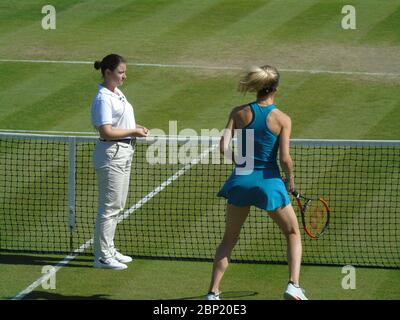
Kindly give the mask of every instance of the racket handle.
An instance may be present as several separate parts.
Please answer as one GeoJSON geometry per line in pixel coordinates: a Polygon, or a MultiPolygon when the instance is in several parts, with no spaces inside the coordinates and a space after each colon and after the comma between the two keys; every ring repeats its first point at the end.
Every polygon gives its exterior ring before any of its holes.
{"type": "Polygon", "coordinates": [[[291,192],[294,197],[298,198],[300,195],[297,191],[292,191],[294,192],[291,192]]]}

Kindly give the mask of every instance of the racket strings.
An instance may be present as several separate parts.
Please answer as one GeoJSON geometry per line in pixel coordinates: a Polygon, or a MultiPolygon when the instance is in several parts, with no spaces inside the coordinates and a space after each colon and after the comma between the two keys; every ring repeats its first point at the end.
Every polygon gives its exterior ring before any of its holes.
{"type": "Polygon", "coordinates": [[[311,201],[308,205],[308,207],[306,215],[306,224],[309,229],[312,233],[316,235],[320,234],[323,230],[327,221],[327,212],[325,207],[322,203],[321,201],[311,201]]]}

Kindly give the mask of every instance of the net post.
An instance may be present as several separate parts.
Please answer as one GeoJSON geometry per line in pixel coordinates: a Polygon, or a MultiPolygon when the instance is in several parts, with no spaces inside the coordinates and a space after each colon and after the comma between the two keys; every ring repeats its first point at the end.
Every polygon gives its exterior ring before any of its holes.
{"type": "Polygon", "coordinates": [[[75,213],[76,201],[76,137],[69,137],[68,140],[69,157],[68,176],[68,225],[70,233],[70,250],[73,251],[73,233],[76,228],[76,217],[75,213]]]}

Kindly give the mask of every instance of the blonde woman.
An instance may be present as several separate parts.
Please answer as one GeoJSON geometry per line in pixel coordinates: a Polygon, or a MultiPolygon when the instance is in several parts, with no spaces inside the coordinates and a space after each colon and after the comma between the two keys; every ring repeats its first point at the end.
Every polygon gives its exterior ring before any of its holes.
{"type": "Polygon", "coordinates": [[[243,166],[238,164],[217,195],[227,199],[226,220],[226,228],[222,241],[216,250],[209,292],[205,298],[209,300],[220,300],[220,283],[226,269],[227,269],[232,251],[238,239],[241,228],[247,218],[251,206],[255,206],[268,212],[268,214],[279,227],[287,239],[287,253],[289,269],[289,280],[284,295],[285,299],[307,300],[303,289],[299,287],[299,282],[302,248],[298,222],[287,192],[294,190],[294,181],[293,164],[289,150],[289,142],[291,131],[291,121],[290,117],[278,109],[274,102],[279,82],[279,74],[275,67],[266,65],[261,67],[252,67],[241,79],[239,83],[239,91],[256,93],[256,101],[234,108],[231,113],[225,130],[220,142],[220,152],[226,155],[231,154],[230,143],[235,129],[244,129],[239,131],[242,137],[242,151],[239,144],[238,153],[244,155],[243,150],[248,150],[243,146],[252,144],[253,153],[245,155],[246,162],[250,161],[254,167],[247,174],[239,173],[243,166]],[[281,165],[286,177],[286,188],[281,176],[277,162],[278,151],[281,165]],[[251,132],[252,142],[246,132],[251,132]]]}

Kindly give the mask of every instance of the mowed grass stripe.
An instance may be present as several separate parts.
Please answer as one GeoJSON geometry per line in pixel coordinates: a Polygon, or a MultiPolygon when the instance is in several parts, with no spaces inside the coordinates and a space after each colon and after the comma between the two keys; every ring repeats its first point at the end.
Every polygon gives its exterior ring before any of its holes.
{"type": "MultiPolygon", "coordinates": [[[[385,78],[373,80],[365,77],[334,75],[311,75],[283,73],[282,84],[277,100],[278,106],[293,118],[293,137],[334,138],[384,138],[389,139],[399,135],[397,127],[391,132],[383,122],[379,126],[371,117],[378,120],[393,112],[392,125],[400,115],[393,111],[397,104],[397,96],[396,85],[389,82],[385,78]],[[373,126],[376,135],[367,136],[373,126]],[[351,126],[353,122],[361,123],[356,129],[351,126]],[[371,109],[371,115],[365,111],[371,109]],[[318,121],[313,125],[312,120],[318,121]]],[[[152,128],[159,128],[168,131],[168,120],[178,120],[180,128],[192,128],[199,131],[203,128],[223,128],[226,123],[226,117],[232,107],[254,99],[251,95],[243,96],[236,92],[237,72],[232,71],[220,73],[216,71],[180,69],[176,70],[149,69],[138,67],[129,67],[127,83],[122,89],[134,106],[138,121],[152,128]]],[[[4,64],[0,67],[6,70],[5,75],[22,73],[21,79],[15,76],[8,91],[3,91],[2,98],[4,106],[1,110],[0,127],[14,129],[49,129],[69,130],[77,125],[82,131],[93,131],[90,121],[90,105],[101,79],[100,74],[89,65],[80,66],[48,65],[40,67],[33,65],[34,71],[29,72],[30,65],[4,64]],[[29,118],[25,117],[28,111],[33,113],[29,118]]]]}
{"type": "MultiPolygon", "coordinates": [[[[208,287],[212,267],[211,263],[175,261],[135,260],[126,271],[116,274],[106,270],[94,270],[89,267],[85,257],[77,256],[74,267],[62,269],[57,275],[57,289],[53,290],[38,289],[30,294],[26,299],[96,299],[100,300],[117,299],[202,299],[208,287]]],[[[340,267],[328,267],[302,266],[301,281],[306,290],[306,294],[312,299],[328,299],[332,300],[353,299],[398,299],[398,287],[400,280],[396,275],[397,270],[391,270],[357,269],[357,290],[343,290],[341,283],[344,277],[340,267]]],[[[223,300],[236,299],[281,299],[287,277],[287,266],[257,264],[253,265],[232,263],[226,272],[223,283],[223,292],[222,296],[223,300]]],[[[6,278],[6,284],[11,283],[6,278]]]]}
{"type": "MultiPolygon", "coordinates": [[[[24,66],[19,63],[7,62],[0,62],[0,69],[2,76],[6,78],[7,84],[8,85],[0,86],[0,100],[3,94],[8,94],[13,95],[17,98],[21,98],[20,92],[22,89],[20,88],[29,88],[29,85],[36,84],[38,80],[37,77],[42,75],[43,72],[48,78],[47,70],[48,72],[49,64],[33,63],[28,66],[26,65],[24,66]]],[[[15,101],[14,99],[11,101],[9,101],[8,106],[15,101]]],[[[4,112],[4,108],[0,108],[0,112],[4,112]]]]}
{"type": "Polygon", "coordinates": [[[400,41],[399,20],[400,22],[400,6],[397,2],[397,7],[391,11],[390,15],[385,16],[382,20],[375,24],[370,28],[368,32],[362,40],[362,42],[367,43],[384,43],[392,45],[399,45],[400,41]]]}
{"type": "MultiPolygon", "coordinates": [[[[400,137],[399,120],[400,101],[399,100],[391,102],[392,107],[384,116],[379,119],[379,121],[375,122],[369,126],[369,129],[364,136],[368,137],[372,136],[379,137],[385,137],[388,139],[396,139],[400,137]]],[[[372,111],[374,114],[380,112],[380,108],[376,108],[372,111]]]]}
{"type": "MultiPolygon", "coordinates": [[[[98,84],[102,81],[100,73],[90,65],[76,66],[72,68],[67,65],[42,65],[38,64],[30,65],[2,64],[1,69],[5,68],[5,73],[15,74],[17,75],[0,99],[6,107],[0,109],[1,118],[0,123],[1,128],[19,129],[28,129],[37,128],[41,130],[50,130],[65,127],[69,128],[79,126],[82,130],[93,131],[90,121],[90,106],[98,88],[98,84]],[[10,127],[10,124],[18,124],[18,128],[14,125],[10,127]],[[36,116],[27,117],[28,114],[36,116]],[[20,72],[15,72],[17,68],[20,72]]],[[[142,72],[134,74],[132,82],[136,81],[140,83],[141,79],[147,75],[142,72]]],[[[131,95],[122,88],[130,101],[131,95]]],[[[133,101],[136,101],[133,94],[133,101]]]]}
{"type": "MultiPolygon", "coordinates": [[[[75,82],[75,86],[71,89],[69,97],[63,97],[68,90],[58,92],[54,99],[58,102],[52,106],[57,109],[70,108],[72,107],[72,111],[66,116],[57,118],[54,122],[48,125],[47,130],[62,130],[66,128],[75,128],[79,131],[95,132],[94,128],[91,123],[91,107],[92,101],[95,96],[98,89],[98,85],[102,82],[101,73],[93,68],[91,63],[82,67],[78,73],[80,80],[75,82]],[[62,99],[66,103],[61,103],[62,99]],[[61,100],[57,100],[58,96],[61,100]]],[[[154,95],[154,79],[158,78],[157,70],[145,70],[148,72],[138,72],[136,68],[128,66],[127,71],[127,79],[123,86],[120,88],[130,102],[133,106],[137,123],[145,125],[142,113],[144,107],[142,101],[138,98],[145,89],[143,83],[150,83],[146,88],[150,90],[147,95],[142,98],[144,102],[146,98],[151,100],[153,98],[158,99],[159,95],[154,95]]],[[[167,86],[166,92],[173,91],[173,86],[167,86]]],[[[57,72],[62,76],[61,70],[57,72]]],[[[150,105],[152,112],[155,110],[150,105]]],[[[56,71],[58,67],[54,67],[56,71]]]]}
{"type": "Polygon", "coordinates": [[[219,31],[225,29],[239,21],[246,18],[251,13],[266,5],[269,1],[261,0],[250,1],[242,0],[238,0],[233,2],[229,0],[219,0],[213,2],[213,5],[206,8],[191,18],[191,19],[175,25],[173,29],[162,35],[167,37],[170,35],[185,39],[187,45],[194,41],[202,41],[203,38],[207,38],[219,31]]]}
{"type": "MultiPolygon", "coordinates": [[[[379,103],[373,104],[366,97],[371,96],[373,91],[378,96],[380,88],[374,89],[369,89],[370,93],[366,92],[354,91],[353,94],[338,100],[335,107],[328,105],[325,114],[319,114],[314,121],[302,130],[301,137],[311,137],[326,138],[333,136],[338,139],[344,139],[351,134],[354,139],[367,139],[372,136],[376,139],[390,139],[395,135],[400,133],[400,129],[396,127],[394,132],[384,134],[384,131],[375,131],[373,135],[369,135],[371,132],[371,115],[375,116],[375,121],[380,121],[386,114],[391,112],[397,105],[394,101],[384,104],[379,103]],[[355,102],[365,98],[362,109],[354,103],[355,102]],[[336,123],[340,121],[340,126],[332,126],[333,123],[336,123]],[[326,130],[321,132],[322,127],[326,130]],[[379,108],[379,112],[375,111],[379,108]]],[[[395,114],[393,121],[400,116],[395,114]]]]}
{"type": "MultiPolygon", "coordinates": [[[[29,65],[25,65],[11,64],[12,68],[5,67],[8,64],[2,64],[0,69],[6,68],[5,79],[8,79],[8,73],[16,73],[20,79],[16,78],[6,86],[7,90],[0,95],[0,103],[3,107],[0,110],[0,127],[14,129],[30,129],[37,128],[41,130],[47,129],[51,124],[44,121],[43,114],[56,111],[63,112],[63,108],[73,108],[80,104],[81,99],[74,99],[75,95],[79,95],[84,94],[85,90],[95,92],[96,88],[90,89],[84,86],[93,81],[96,75],[92,73],[89,75],[82,75],[87,67],[77,66],[71,69],[69,66],[29,65]],[[81,83],[86,89],[80,88],[81,83]],[[28,110],[33,113],[27,114],[28,110]],[[37,124],[33,123],[36,120],[37,124]]],[[[57,115],[54,119],[49,120],[53,122],[62,119],[57,115]]]]}
{"type": "MultiPolygon", "coordinates": [[[[139,67],[132,69],[132,81],[127,83],[126,92],[128,99],[134,101],[135,114],[138,123],[142,124],[151,128],[156,128],[168,130],[169,126],[169,120],[182,120],[173,116],[170,113],[178,112],[183,109],[188,109],[188,107],[183,99],[182,94],[184,89],[188,84],[187,78],[192,82],[197,78],[196,74],[182,71],[174,72],[157,69],[148,69],[139,67]],[[135,74],[140,74],[144,75],[142,81],[136,81],[135,74]]],[[[189,109],[192,110],[191,106],[189,109]]]]}
{"type": "Polygon", "coordinates": [[[191,51],[200,52],[204,54],[211,52],[215,61],[221,61],[217,63],[228,63],[237,64],[237,56],[241,61],[247,57],[247,61],[254,61],[251,63],[256,63],[257,59],[254,58],[254,51],[271,49],[270,39],[270,35],[280,28],[284,23],[308,8],[315,1],[306,3],[297,1],[290,2],[291,10],[282,10],[282,1],[265,1],[263,6],[249,10],[237,20],[225,27],[218,30],[213,30],[213,36],[187,47],[185,52],[180,54],[184,57],[187,57],[191,51]],[[221,39],[223,39],[223,43],[231,43],[236,44],[228,48],[221,47],[221,39]]]}
{"type": "MultiPolygon", "coordinates": [[[[400,128],[385,136],[378,130],[372,135],[367,134],[374,123],[371,118],[378,120],[397,106],[397,94],[392,85],[365,81],[355,78],[344,78],[340,76],[329,76],[321,75],[312,77],[298,89],[292,98],[286,100],[285,106],[294,122],[293,131],[293,137],[310,138],[327,138],[334,137],[338,139],[345,139],[350,136],[355,139],[391,139],[400,133],[400,128]],[[314,91],[318,87],[318,94],[314,91]],[[349,86],[353,90],[348,90],[349,86]],[[381,91],[384,86],[385,90],[381,91]]],[[[394,114],[394,119],[399,118],[399,114],[394,114]]],[[[300,74],[292,79],[301,78],[300,74]]]]}
{"type": "MultiPolygon", "coordinates": [[[[304,138],[308,137],[306,132],[315,121],[325,114],[332,112],[332,104],[334,103],[335,91],[332,87],[326,86],[321,86],[321,77],[308,75],[294,75],[286,77],[286,86],[288,86],[290,91],[293,82],[295,87],[291,96],[283,95],[284,102],[282,104],[283,109],[291,118],[293,123],[292,136],[304,138]],[[314,90],[318,87],[318,95],[314,90]]],[[[344,90],[343,95],[351,94],[344,90]]],[[[320,136],[316,135],[312,138],[321,138],[320,136]]],[[[317,134],[321,134],[321,129],[320,127],[317,134]]],[[[340,83],[332,84],[333,86],[338,85],[340,86],[340,83]]],[[[282,87],[282,96],[284,91],[282,87]]]]}
{"type": "MultiPolygon", "coordinates": [[[[64,6],[52,3],[56,7],[57,17],[57,30],[42,30],[41,21],[44,16],[41,12],[43,4],[41,2],[36,5],[36,10],[30,10],[31,14],[36,17],[36,21],[32,22],[29,21],[21,24],[19,28],[10,30],[0,38],[0,55],[5,55],[15,57],[26,57],[26,53],[29,52],[29,57],[50,57],[54,59],[65,55],[66,50],[58,50],[59,46],[63,47],[69,43],[73,42],[78,43],[74,30],[68,31],[68,27],[78,28],[82,21],[103,13],[103,10],[92,10],[98,5],[98,1],[94,0],[86,0],[88,1],[77,3],[74,2],[63,11],[64,6]],[[64,23],[64,18],[71,21],[64,23]],[[79,19],[81,14],[85,19],[79,19]]],[[[90,35],[99,37],[99,30],[97,29],[92,32],[85,30],[90,35]]],[[[80,49],[76,48],[72,51],[79,54],[80,49]]],[[[58,1],[61,3],[65,3],[65,1],[58,1]]],[[[25,1],[27,4],[29,1],[25,1]]]]}
{"type": "MultiPolygon", "coordinates": [[[[192,15],[197,14],[205,7],[204,2],[169,1],[165,0],[154,2],[150,7],[147,1],[125,1],[111,4],[105,1],[91,3],[82,3],[58,15],[58,27],[53,33],[45,32],[41,28],[33,28],[34,32],[32,34],[32,25],[27,26],[17,34],[13,35],[26,47],[32,47],[29,57],[36,57],[39,53],[43,57],[56,57],[65,56],[65,52],[69,53],[68,59],[74,56],[88,56],[98,59],[97,55],[104,55],[105,52],[114,51],[117,46],[122,51],[131,51],[134,58],[139,55],[144,58],[155,51],[162,54],[161,48],[154,48],[160,46],[160,41],[156,41],[154,37],[160,38],[160,34],[165,32],[181,20],[189,20],[192,15]],[[61,45],[65,51],[56,51],[61,45]],[[133,17],[126,15],[126,11],[132,13],[133,17]],[[46,47],[46,51],[40,50],[46,47]]],[[[20,57],[21,50],[14,50],[15,46],[10,46],[11,36],[0,40],[1,48],[0,54],[20,57]]],[[[173,42],[168,39],[161,37],[161,42],[173,42]]],[[[131,54],[125,54],[126,58],[131,58],[131,54]]],[[[209,5],[213,2],[209,1],[209,5]]]]}
{"type": "Polygon", "coordinates": [[[298,42],[302,41],[302,42],[313,39],[318,39],[319,42],[324,42],[324,36],[322,32],[323,28],[334,21],[340,16],[341,8],[340,4],[333,2],[320,1],[320,2],[314,4],[293,18],[287,21],[270,35],[270,39],[276,41],[280,42],[284,41],[289,43],[294,41],[298,42]]]}
{"type": "Polygon", "coordinates": [[[362,0],[352,5],[355,5],[357,14],[357,32],[346,32],[340,35],[345,39],[350,40],[354,39],[358,45],[363,44],[377,45],[379,43],[387,42],[387,38],[392,35],[396,34],[398,27],[387,28],[387,32],[385,35],[381,34],[378,38],[371,37],[371,31],[376,30],[378,26],[381,26],[388,17],[392,16],[394,12],[399,9],[399,4],[397,0],[390,1],[392,0],[385,1],[384,3],[375,1],[367,2],[362,0]]]}
{"type": "Polygon", "coordinates": [[[33,128],[50,129],[63,118],[67,118],[82,110],[82,102],[83,100],[87,111],[92,97],[88,96],[88,92],[93,92],[93,97],[97,88],[91,84],[92,75],[83,75],[75,74],[75,79],[69,83],[60,80],[62,86],[48,92],[45,87],[41,87],[44,95],[37,100],[24,106],[23,108],[19,108],[1,119],[3,129],[9,123],[18,123],[21,128],[29,129],[33,128]],[[26,117],[30,114],[36,114],[36,117],[26,117]]]}
{"type": "MultiPolygon", "coordinates": [[[[165,59],[166,56],[174,61],[180,56],[179,52],[188,48],[191,48],[193,44],[197,42],[199,37],[204,38],[202,30],[210,21],[206,18],[213,10],[203,5],[195,10],[191,9],[185,11],[186,19],[175,19],[173,26],[169,20],[163,28],[164,32],[160,33],[149,32],[149,33],[145,38],[145,46],[141,46],[139,42],[135,49],[135,54],[142,55],[143,52],[147,57],[154,49],[154,44],[158,44],[156,49],[159,53],[158,59],[165,59]]],[[[212,32],[216,32],[219,28],[213,28],[212,32]]],[[[214,24],[216,19],[211,19],[214,24]]],[[[223,18],[219,24],[223,24],[223,18]]],[[[217,6],[214,1],[214,7],[217,6]]]]}
{"type": "MultiPolygon", "coordinates": [[[[19,1],[2,2],[0,9],[0,42],[3,37],[10,37],[23,30],[25,30],[28,25],[32,28],[41,28],[41,21],[44,16],[41,12],[42,7],[46,4],[39,0],[19,1]]],[[[55,0],[50,3],[56,7],[57,12],[65,11],[72,7],[74,7],[82,1],[77,0],[71,0],[67,1],[61,0],[55,0]]]]}
{"type": "Polygon", "coordinates": [[[303,2],[283,1],[270,1],[254,5],[255,2],[227,1],[224,9],[223,2],[173,1],[157,1],[150,4],[141,0],[114,3],[87,1],[59,11],[57,30],[46,32],[41,29],[40,22],[24,27],[17,33],[4,39],[0,37],[0,55],[18,57],[29,52],[29,57],[75,57],[85,56],[94,59],[117,47],[128,57],[154,60],[156,52],[158,60],[169,58],[174,61],[199,61],[209,56],[210,51],[222,61],[244,59],[248,57],[259,62],[260,56],[252,51],[257,50],[272,50],[277,55],[271,46],[275,37],[280,45],[298,43],[298,36],[309,45],[325,41],[342,43],[347,40],[358,45],[358,38],[369,28],[369,24],[376,23],[377,15],[395,10],[395,2],[388,2],[387,6],[368,1],[357,3],[360,7],[359,19],[360,25],[357,30],[346,32],[340,28],[341,15],[340,10],[344,2],[308,1],[303,2]],[[239,19],[231,8],[244,8],[239,19]],[[213,6],[217,7],[216,13],[204,14],[213,6]],[[377,13],[370,9],[366,15],[365,8],[377,7],[377,13]],[[290,6],[291,10],[281,10],[285,4],[290,6]],[[266,30],[261,38],[259,30],[266,30]],[[257,13],[258,20],[252,16],[257,13]],[[184,27],[181,31],[178,26],[184,27]],[[270,13],[267,8],[272,8],[270,13]]]}
{"type": "MultiPolygon", "coordinates": [[[[300,41],[312,45],[313,42],[324,43],[349,43],[359,44],[360,40],[368,34],[368,30],[374,27],[382,18],[382,16],[393,16],[392,12],[396,10],[399,6],[394,2],[389,2],[384,4],[371,1],[356,1],[352,4],[356,9],[356,30],[344,30],[342,27],[342,20],[345,15],[341,12],[343,7],[349,3],[342,1],[320,1],[313,4],[305,10],[283,24],[272,33],[270,39],[281,45],[283,42],[290,43],[294,41],[300,41]]],[[[396,34],[394,24],[399,21],[394,17],[391,22],[391,28],[386,28],[387,32],[391,34],[396,34]]],[[[302,2],[306,4],[311,2],[302,2]]]]}
{"type": "MultiPolygon", "coordinates": [[[[84,20],[82,27],[76,30],[80,45],[84,56],[93,56],[94,52],[99,52],[99,57],[108,51],[121,51],[116,48],[127,45],[131,48],[135,48],[131,53],[136,56],[136,49],[146,45],[144,42],[154,32],[162,32],[165,25],[159,24],[160,16],[169,16],[172,12],[177,10],[176,1],[169,1],[163,0],[161,1],[154,1],[151,6],[145,1],[129,1],[123,6],[104,11],[102,15],[99,15],[89,20],[84,20]],[[87,30],[93,31],[97,29],[102,30],[97,36],[89,37],[87,30]]],[[[123,54],[127,59],[132,57],[128,54],[123,54]]],[[[75,43],[70,43],[71,48],[75,47],[75,43]]]]}
{"type": "MultiPolygon", "coordinates": [[[[86,0],[82,1],[74,0],[66,2],[62,0],[56,0],[51,3],[56,8],[57,20],[61,20],[62,29],[71,28],[70,32],[80,28],[88,19],[92,19],[99,15],[105,15],[107,11],[123,6],[126,2],[132,2],[132,0],[121,0],[116,3],[112,3],[102,0],[86,0]],[[66,18],[70,19],[70,22],[65,20],[66,18]]],[[[36,36],[42,34],[46,34],[43,30],[41,24],[42,19],[45,15],[41,13],[42,8],[44,5],[42,1],[35,0],[33,1],[23,0],[19,1],[20,10],[16,12],[16,4],[4,10],[4,15],[18,21],[19,18],[23,19],[24,23],[20,23],[18,28],[11,30],[6,35],[0,36],[1,40],[19,35],[20,36],[27,36],[26,31],[31,28],[31,35],[36,36]]],[[[53,33],[58,33],[61,31],[56,29],[53,33]]],[[[48,31],[47,36],[52,35],[48,31]]]]}
{"type": "MultiPolygon", "coordinates": [[[[247,15],[257,10],[265,5],[265,1],[237,1],[233,2],[224,0],[214,1],[212,6],[204,8],[185,21],[175,24],[173,28],[167,30],[167,32],[161,34],[154,40],[159,44],[160,54],[161,58],[171,61],[193,61],[194,57],[198,56],[197,50],[197,46],[205,41],[214,37],[222,30],[227,29],[238,21],[246,18],[247,15]]],[[[225,51],[224,46],[220,46],[219,50],[225,51]]],[[[199,53],[204,54],[204,48],[199,53]]],[[[209,51],[207,51],[206,55],[209,55],[209,51]]],[[[223,39],[219,38],[223,42],[223,39]]]]}
{"type": "Polygon", "coordinates": [[[242,40],[246,40],[249,35],[260,42],[268,41],[272,34],[288,21],[301,14],[319,0],[305,1],[300,2],[298,1],[287,1],[290,6],[290,10],[282,10],[283,1],[272,0],[270,1],[265,1],[265,5],[260,7],[256,10],[250,12],[227,29],[221,30],[218,33],[226,39],[239,41],[242,40]],[[242,36],[246,33],[246,37],[242,36]]]}
{"type": "MultiPolygon", "coordinates": [[[[127,55],[127,58],[133,58],[137,57],[137,50],[146,49],[142,46],[147,46],[147,49],[154,49],[154,45],[158,45],[160,37],[161,36],[162,42],[167,42],[173,39],[165,37],[164,39],[161,35],[165,34],[171,29],[176,27],[176,25],[185,21],[191,20],[193,16],[206,9],[212,4],[212,1],[195,1],[191,2],[182,0],[178,1],[170,1],[166,0],[157,2],[153,5],[149,6],[147,0],[143,0],[138,3],[132,3],[127,9],[133,13],[137,11],[137,18],[130,16],[122,25],[114,26],[116,25],[108,22],[108,20],[100,21],[92,26],[88,23],[88,27],[94,27],[99,25],[110,25],[105,34],[104,40],[111,41],[115,36],[116,31],[119,38],[123,38],[125,42],[131,40],[131,48],[134,48],[131,53],[133,57],[127,55]]],[[[115,19],[115,17],[110,17],[107,19],[115,19]]],[[[163,52],[157,52],[159,55],[163,52]]]]}
{"type": "MultiPolygon", "coordinates": [[[[204,79],[202,76],[198,77],[192,75],[190,82],[185,80],[185,72],[179,81],[181,84],[174,93],[150,106],[142,105],[142,107],[148,117],[155,113],[157,114],[157,118],[151,120],[152,127],[167,129],[169,121],[178,121],[178,130],[189,128],[196,130],[200,136],[200,129],[212,128],[216,128],[220,130],[224,127],[229,111],[237,102],[232,97],[232,90],[226,83],[225,77],[220,77],[204,79]]],[[[191,74],[186,74],[189,78],[191,74]]]]}
{"type": "MultiPolygon", "coordinates": [[[[349,3],[342,1],[319,1],[307,10],[291,20],[286,22],[285,26],[277,32],[273,34],[279,44],[288,40],[292,42],[295,38],[310,44],[314,42],[323,43],[352,43],[356,46],[364,42],[361,40],[369,38],[369,29],[375,29],[375,25],[380,25],[383,18],[386,22],[386,16],[392,17],[394,12],[398,9],[398,3],[389,1],[384,4],[378,2],[368,1],[356,1],[352,4],[356,9],[356,30],[344,30],[342,27],[342,20],[345,15],[341,12],[343,7],[349,3]]],[[[395,35],[397,30],[394,24],[400,20],[392,19],[392,26],[386,28],[387,34],[381,36],[378,42],[385,41],[386,36],[395,35]]]]}

